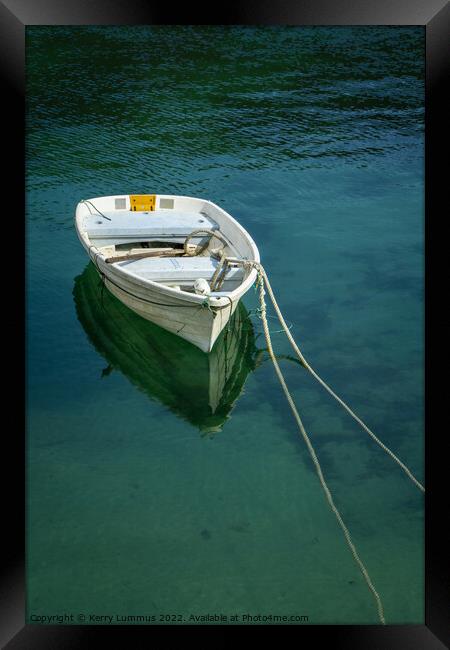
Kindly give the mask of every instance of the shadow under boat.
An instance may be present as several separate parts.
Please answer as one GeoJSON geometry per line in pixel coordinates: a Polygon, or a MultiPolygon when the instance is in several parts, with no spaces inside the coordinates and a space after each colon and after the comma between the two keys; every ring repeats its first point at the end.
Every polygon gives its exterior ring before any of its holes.
{"type": "Polygon", "coordinates": [[[220,431],[228,418],[243,388],[248,375],[259,364],[263,351],[256,348],[254,330],[245,306],[240,301],[228,325],[217,340],[212,351],[208,354],[179,337],[140,317],[126,307],[104,287],[94,266],[90,262],[82,274],[75,279],[73,293],[78,318],[90,341],[107,362],[107,366],[102,373],[103,377],[118,369],[136,386],[150,397],[165,405],[178,416],[188,421],[206,434],[220,431]]]}

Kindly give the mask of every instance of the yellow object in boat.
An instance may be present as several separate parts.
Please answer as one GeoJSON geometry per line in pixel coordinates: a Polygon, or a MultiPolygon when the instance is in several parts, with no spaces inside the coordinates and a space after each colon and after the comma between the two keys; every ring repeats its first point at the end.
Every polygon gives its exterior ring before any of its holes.
{"type": "Polygon", "coordinates": [[[154,211],[156,206],[156,195],[130,195],[130,207],[131,211],[154,211]]]}

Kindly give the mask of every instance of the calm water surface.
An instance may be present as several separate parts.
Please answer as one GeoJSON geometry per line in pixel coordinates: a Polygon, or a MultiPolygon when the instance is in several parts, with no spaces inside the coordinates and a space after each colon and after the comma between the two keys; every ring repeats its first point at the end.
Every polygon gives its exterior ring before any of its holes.
{"type": "MultiPolygon", "coordinates": [[[[81,198],[124,193],[175,193],[209,198],[234,215],[256,240],[283,312],[308,360],[390,448],[423,480],[423,390],[424,38],[423,28],[187,27],[27,27],[27,391],[28,615],[79,613],[103,615],[222,614],[307,615],[311,623],[378,623],[376,607],[326,500],[266,353],[253,288],[247,295],[231,330],[209,357],[131,313],[100,287],[74,232],[73,208],[81,198]]],[[[423,623],[423,497],[406,476],[298,364],[286,357],[280,361],[340,511],[383,602],[388,623],[423,623]]],[[[292,353],[281,333],[272,336],[279,356],[292,353]]]]}

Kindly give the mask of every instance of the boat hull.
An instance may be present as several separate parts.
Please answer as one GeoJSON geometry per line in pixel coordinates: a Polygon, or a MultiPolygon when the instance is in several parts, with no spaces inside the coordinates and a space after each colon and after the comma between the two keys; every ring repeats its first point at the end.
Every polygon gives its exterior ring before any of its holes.
{"type": "Polygon", "coordinates": [[[130,279],[109,273],[105,270],[98,271],[106,288],[125,305],[141,317],[177,335],[195,345],[204,352],[210,352],[221,331],[225,328],[239,301],[233,300],[226,306],[218,309],[209,307],[206,299],[203,304],[186,301],[183,297],[171,296],[147,286],[145,290],[137,283],[133,283],[130,279]]]}

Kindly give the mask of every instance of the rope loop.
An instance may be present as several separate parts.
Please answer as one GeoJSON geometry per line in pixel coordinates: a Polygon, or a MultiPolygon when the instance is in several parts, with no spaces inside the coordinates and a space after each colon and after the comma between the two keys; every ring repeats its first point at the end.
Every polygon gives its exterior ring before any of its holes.
{"type": "Polygon", "coordinates": [[[189,256],[196,256],[202,253],[207,247],[212,237],[215,237],[227,246],[228,242],[224,237],[219,231],[208,229],[198,229],[191,232],[186,238],[183,246],[185,254],[189,256]],[[208,239],[202,246],[197,246],[193,253],[188,251],[188,243],[192,237],[193,237],[202,233],[210,236],[208,239]]]}

